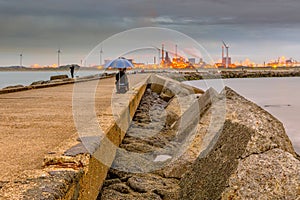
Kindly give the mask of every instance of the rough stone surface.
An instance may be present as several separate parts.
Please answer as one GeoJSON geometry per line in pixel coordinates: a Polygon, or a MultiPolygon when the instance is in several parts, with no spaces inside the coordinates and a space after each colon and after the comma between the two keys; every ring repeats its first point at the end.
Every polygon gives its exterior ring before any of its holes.
{"type": "Polygon", "coordinates": [[[173,98],[175,94],[169,89],[168,88],[164,88],[161,93],[160,96],[163,100],[168,101],[172,98],[173,98]]]}
{"type": "Polygon", "coordinates": [[[188,95],[182,102],[182,109],[183,113],[180,111],[175,109],[176,105],[179,105],[177,98],[172,99],[170,103],[167,108],[174,110],[180,116],[172,128],[176,128],[176,133],[174,141],[174,145],[178,145],[176,148],[176,157],[173,158],[171,162],[167,164],[164,168],[159,171],[165,177],[170,177],[180,179],[185,172],[189,169],[192,164],[197,158],[202,150],[203,139],[205,135],[207,135],[209,131],[208,128],[212,119],[211,112],[205,112],[211,105],[216,93],[213,89],[211,89],[199,96],[194,96],[188,95]],[[185,101],[188,105],[184,105],[185,101]],[[203,113],[207,113],[204,116],[203,113]]]}
{"type": "Polygon", "coordinates": [[[222,199],[300,199],[300,162],[289,153],[277,148],[261,154],[254,154],[246,158],[240,162],[237,167],[236,173],[229,177],[229,186],[222,194],[222,199]]]}
{"type": "Polygon", "coordinates": [[[49,81],[39,80],[41,81],[36,81],[31,83],[30,85],[32,86],[35,85],[48,84],[51,82],[49,81]]]}
{"type": "Polygon", "coordinates": [[[270,69],[258,69],[250,70],[252,69],[230,70],[222,70],[220,73],[219,70],[211,70],[208,72],[197,72],[199,73],[190,72],[182,73],[181,77],[178,77],[175,79],[183,81],[190,80],[210,79],[215,78],[213,79],[218,79],[223,78],[221,79],[236,78],[248,78],[269,77],[298,77],[300,76],[300,72],[299,70],[295,71],[294,69],[278,69],[274,70],[269,68],[270,69]]]}
{"type": "Polygon", "coordinates": [[[174,179],[166,179],[160,176],[152,174],[136,174],[121,183],[112,184],[108,186],[103,188],[100,196],[99,194],[98,200],[124,199],[128,200],[133,199],[131,200],[138,199],[155,199],[162,200],[160,199],[171,200],[178,199],[179,189],[178,180],[174,179]]]}
{"type": "MultiPolygon", "coordinates": [[[[145,93],[136,112],[132,122],[121,144],[103,187],[97,199],[178,199],[179,185],[179,180],[199,154],[199,145],[204,132],[202,129],[205,125],[197,126],[198,121],[193,119],[191,124],[191,117],[197,119],[194,115],[200,116],[200,110],[205,111],[210,104],[211,90],[208,91],[206,95],[195,95],[195,94],[184,96],[177,95],[168,103],[163,100],[161,96],[149,88],[145,93]],[[186,153],[179,157],[176,156],[181,148],[185,132],[190,132],[192,128],[197,130],[197,139],[188,150],[186,153]],[[185,112],[182,127],[179,129],[178,121],[185,112]],[[191,107],[191,104],[198,108],[191,107]],[[192,111],[193,116],[189,116],[192,111]],[[130,190],[125,186],[129,186],[130,190]],[[170,163],[170,165],[165,164],[170,163]]],[[[208,116],[201,122],[207,126],[210,117],[208,116]]],[[[156,90],[156,87],[149,87],[156,90]]]]}
{"type": "Polygon", "coordinates": [[[55,80],[64,79],[68,78],[68,75],[54,75],[56,76],[52,76],[51,75],[50,80],[55,80]]]}
{"type": "Polygon", "coordinates": [[[242,97],[227,87],[219,96],[212,88],[200,96],[177,96],[172,98],[169,103],[164,102],[161,96],[149,89],[142,100],[131,125],[121,145],[98,198],[103,200],[110,199],[225,199],[269,199],[299,199],[299,161],[288,138],[285,133],[283,126],[278,120],[256,105],[242,97]],[[185,98],[189,105],[178,110],[179,98],[185,98]]]}
{"type": "Polygon", "coordinates": [[[162,151],[168,145],[170,145],[170,141],[175,138],[174,131],[170,131],[170,127],[179,117],[171,110],[165,110],[167,103],[155,92],[150,89],[148,89],[145,93],[136,112],[132,122],[118,150],[114,161],[98,198],[103,200],[112,199],[177,199],[178,195],[179,187],[177,179],[162,177],[154,172],[157,168],[161,168],[161,166],[165,160],[171,158],[162,151]],[[154,161],[159,158],[163,161],[154,161]]]}
{"type": "Polygon", "coordinates": [[[183,96],[174,96],[169,102],[166,108],[166,111],[171,111],[177,115],[179,117],[198,99],[201,97],[201,94],[191,94],[193,95],[183,96]]]}
{"type": "MultiPolygon", "coordinates": [[[[21,199],[25,200],[40,199],[50,199],[48,200],[62,199],[66,198],[66,194],[70,191],[74,190],[76,188],[80,178],[82,174],[82,171],[72,170],[65,170],[57,171],[59,170],[51,171],[44,171],[40,170],[39,173],[31,171],[27,171],[20,175],[18,179],[13,182],[8,183],[2,188],[9,192],[3,195],[0,195],[0,199],[10,200],[11,199],[21,199]]],[[[71,194],[70,198],[76,199],[78,197],[76,192],[71,194]]]]}
{"type": "MultiPolygon", "coordinates": [[[[163,94],[163,96],[171,97],[174,96],[187,96],[193,94],[195,94],[195,91],[193,87],[183,84],[180,83],[170,78],[164,77],[158,75],[156,76],[158,79],[162,79],[165,80],[164,83],[162,90],[160,93],[161,94],[163,94]]],[[[167,100],[169,100],[168,98],[167,100]]]]}
{"type": "Polygon", "coordinates": [[[25,86],[22,85],[16,85],[12,86],[8,86],[3,88],[4,89],[8,89],[21,88],[25,86]]]}
{"type": "Polygon", "coordinates": [[[226,108],[225,123],[219,130],[215,132],[214,137],[210,137],[209,144],[201,144],[206,146],[193,164],[191,170],[185,173],[180,183],[181,188],[180,195],[180,199],[299,199],[300,195],[300,162],[297,158],[290,141],[287,136],[281,123],[268,113],[253,103],[245,99],[229,88],[225,88],[223,92],[226,96],[226,108]]]}
{"type": "Polygon", "coordinates": [[[261,153],[273,148],[280,148],[290,153],[296,157],[296,154],[290,140],[289,139],[281,122],[269,113],[258,106],[252,102],[249,101],[235,92],[231,88],[226,87],[223,91],[226,97],[226,118],[234,122],[247,126],[255,131],[255,135],[252,136],[247,145],[245,152],[240,156],[246,157],[254,153],[261,153]]]}
{"type": "MultiPolygon", "coordinates": [[[[258,106],[242,97],[227,87],[219,96],[212,88],[200,96],[191,95],[185,96],[174,96],[169,103],[163,101],[162,96],[148,89],[142,100],[131,125],[121,145],[98,198],[103,200],[110,199],[239,199],[299,199],[299,161],[285,132],[282,123],[258,106]],[[189,105],[178,110],[179,98],[186,98],[189,105]],[[159,158],[166,158],[167,160],[155,162],[159,158]],[[183,152],[174,152],[175,148],[183,152]]],[[[165,88],[159,88],[162,92],[165,88]]]]}
{"type": "Polygon", "coordinates": [[[157,154],[165,148],[175,136],[173,131],[169,130],[170,125],[176,121],[177,117],[175,114],[170,111],[164,111],[168,103],[161,99],[158,94],[148,89],[145,93],[143,99],[142,99],[131,124],[124,139],[123,140],[118,151],[112,167],[121,171],[126,171],[138,173],[152,171],[156,168],[159,168],[162,163],[158,162],[157,163],[153,162],[157,154]]]}
{"type": "Polygon", "coordinates": [[[184,152],[176,159],[175,159],[166,166],[159,172],[162,173],[164,177],[170,177],[174,178],[181,179],[182,177],[190,168],[201,152],[203,144],[203,139],[206,134],[207,134],[208,130],[208,125],[211,119],[211,113],[207,113],[204,117],[201,118],[199,123],[194,131],[195,131],[194,136],[190,142],[186,142],[188,146],[184,148],[184,152]]]}

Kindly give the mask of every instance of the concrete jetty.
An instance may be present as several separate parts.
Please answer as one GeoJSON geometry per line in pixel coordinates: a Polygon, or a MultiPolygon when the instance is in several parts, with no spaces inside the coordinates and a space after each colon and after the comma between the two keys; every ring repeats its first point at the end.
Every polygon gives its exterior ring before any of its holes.
{"type": "MultiPolygon", "coordinates": [[[[27,186],[22,189],[20,185],[14,188],[16,182],[38,176],[43,168],[44,159],[48,156],[55,155],[65,151],[78,143],[77,139],[79,138],[73,119],[72,104],[73,91],[76,84],[68,84],[55,87],[47,87],[39,89],[3,94],[0,95],[0,131],[1,129],[0,140],[1,145],[0,152],[0,163],[1,167],[0,174],[0,199],[21,199],[22,195],[27,186]],[[11,188],[18,189],[13,192],[9,189],[11,188]]],[[[112,98],[121,99],[126,103],[132,96],[136,96],[138,84],[142,83],[147,80],[148,74],[140,74],[138,75],[129,75],[130,90],[126,95],[121,95],[114,94],[114,78],[110,78],[77,83],[83,85],[88,88],[91,85],[98,85],[95,92],[95,100],[96,104],[95,109],[101,125],[102,130],[106,130],[114,123],[114,118],[111,107],[112,103],[112,98]]]]}
{"type": "Polygon", "coordinates": [[[253,103],[247,100],[229,88],[226,88],[219,94],[212,88],[204,92],[166,76],[150,74],[129,75],[130,89],[126,94],[114,94],[114,78],[109,78],[34,90],[25,91],[0,95],[1,113],[8,113],[1,116],[0,128],[5,132],[0,134],[1,150],[1,159],[3,166],[0,176],[0,199],[60,199],[64,200],[79,199],[173,199],[241,199],[250,198],[257,199],[263,194],[263,198],[282,199],[287,196],[291,199],[298,199],[300,195],[300,158],[295,152],[281,122],[253,103]]]}

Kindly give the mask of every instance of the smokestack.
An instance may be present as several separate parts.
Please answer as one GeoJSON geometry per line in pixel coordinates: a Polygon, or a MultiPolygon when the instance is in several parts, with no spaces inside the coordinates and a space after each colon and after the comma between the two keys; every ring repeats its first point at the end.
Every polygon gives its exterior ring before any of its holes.
{"type": "Polygon", "coordinates": [[[164,44],[162,44],[162,61],[164,61],[164,44]]]}
{"type": "Polygon", "coordinates": [[[167,50],[166,53],[166,57],[165,59],[168,63],[169,59],[169,56],[167,50]]]}

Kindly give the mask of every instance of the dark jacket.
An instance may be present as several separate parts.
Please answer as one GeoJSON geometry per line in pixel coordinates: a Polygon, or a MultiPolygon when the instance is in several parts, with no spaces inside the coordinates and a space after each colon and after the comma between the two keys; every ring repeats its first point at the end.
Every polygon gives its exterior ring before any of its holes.
{"type": "Polygon", "coordinates": [[[116,83],[123,84],[128,84],[128,79],[126,73],[123,71],[119,71],[116,75],[116,83]]]}

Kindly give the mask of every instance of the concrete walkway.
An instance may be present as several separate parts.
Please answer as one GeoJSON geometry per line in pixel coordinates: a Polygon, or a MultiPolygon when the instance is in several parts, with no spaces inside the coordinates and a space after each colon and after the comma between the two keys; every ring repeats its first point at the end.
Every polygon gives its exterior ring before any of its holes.
{"type": "MultiPolygon", "coordinates": [[[[26,170],[38,169],[42,168],[43,159],[48,154],[52,154],[60,148],[66,150],[75,143],[78,136],[73,118],[72,101],[74,84],[60,86],[20,92],[5,94],[0,95],[0,169],[0,182],[5,181],[10,181],[16,179],[18,175],[26,170]]],[[[113,114],[112,103],[123,94],[114,94],[114,77],[97,81],[86,82],[77,84],[97,84],[95,92],[95,110],[102,129],[105,131],[114,120],[113,114]]],[[[137,84],[146,79],[149,75],[147,74],[129,75],[130,89],[133,90],[137,84]]]]}

